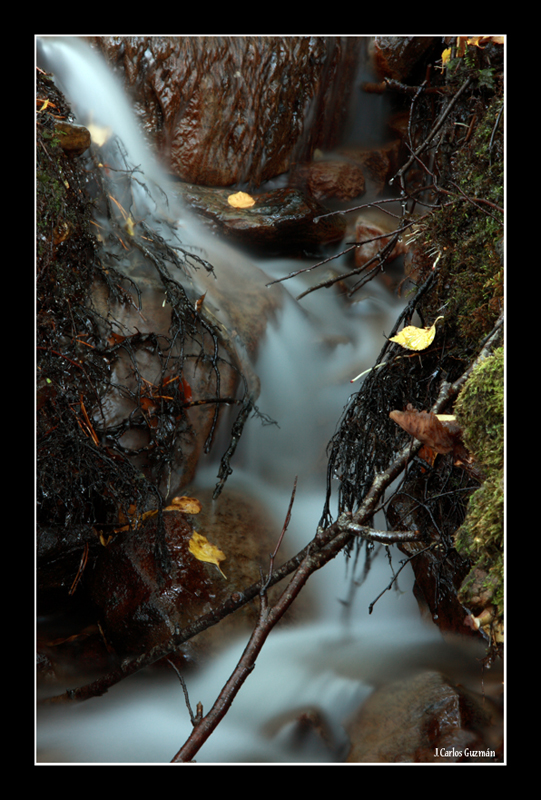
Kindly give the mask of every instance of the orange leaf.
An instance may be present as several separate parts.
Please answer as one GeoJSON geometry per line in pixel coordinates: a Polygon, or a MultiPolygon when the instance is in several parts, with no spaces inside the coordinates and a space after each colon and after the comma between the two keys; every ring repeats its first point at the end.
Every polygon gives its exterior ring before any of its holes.
{"type": "Polygon", "coordinates": [[[170,503],[165,509],[167,511],[177,511],[188,514],[198,514],[201,510],[202,507],[200,502],[195,498],[185,496],[173,498],[170,503]]]}

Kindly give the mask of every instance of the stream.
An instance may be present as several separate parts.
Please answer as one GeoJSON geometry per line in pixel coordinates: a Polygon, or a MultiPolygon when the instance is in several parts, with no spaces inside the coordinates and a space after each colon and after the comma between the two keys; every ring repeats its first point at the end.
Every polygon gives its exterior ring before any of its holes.
{"type": "MultiPolygon", "coordinates": [[[[382,594],[370,615],[369,606],[388,586],[403,557],[397,550],[375,547],[370,571],[362,581],[363,565],[341,555],[312,576],[305,591],[313,609],[309,622],[272,631],[253,671],[223,721],[197,755],[198,764],[287,763],[342,762],[348,750],[343,721],[364,701],[384,674],[388,680],[399,674],[402,661],[414,653],[421,669],[424,651],[442,640],[435,626],[422,621],[412,591],[413,577],[409,566],[402,571],[394,588],[382,594]],[[311,712],[326,722],[325,738],[311,729],[299,731],[296,715],[311,712]]],[[[289,552],[297,552],[313,538],[322,512],[326,489],[326,449],[350,396],[358,387],[349,380],[373,364],[404,303],[383,285],[373,280],[347,309],[336,294],[325,290],[313,292],[299,303],[294,299],[317,275],[310,273],[274,286],[283,294],[282,308],[268,324],[254,368],[262,384],[257,406],[278,425],[262,425],[258,419],[249,421],[234,457],[227,486],[257,496],[275,519],[277,538],[286,514],[295,476],[299,483],[286,539],[289,552]]],[[[37,760],[42,763],[119,764],[168,763],[193,729],[176,674],[148,670],[121,682],[103,696],[72,707],[40,709],[37,724],[37,760]]],[[[77,40],[45,37],[38,42],[38,63],[54,73],[82,123],[111,128],[122,140],[132,163],[139,164],[148,185],[164,180],[138,133],[125,96],[101,58],[77,40]]],[[[231,643],[212,664],[186,677],[192,707],[200,701],[208,712],[246,645],[245,635],[231,643]]],[[[222,281],[242,256],[214,239],[204,241],[208,260],[219,259],[222,281]]],[[[255,262],[270,282],[300,268],[302,261],[285,258],[259,259],[255,262]]],[[[195,484],[201,489],[216,483],[219,446],[201,460],[195,484]]],[[[195,243],[207,234],[185,209],[177,210],[184,238],[195,243]]],[[[153,207],[144,191],[137,211],[144,217],[153,207]]]]}

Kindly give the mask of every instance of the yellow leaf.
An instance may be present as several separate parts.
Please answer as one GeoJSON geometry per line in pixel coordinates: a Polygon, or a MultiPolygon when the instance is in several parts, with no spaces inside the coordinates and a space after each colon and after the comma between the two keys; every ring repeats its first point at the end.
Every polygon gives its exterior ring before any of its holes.
{"type": "MultiPolygon", "coordinates": [[[[134,527],[137,527],[151,517],[158,515],[158,509],[152,509],[144,512],[139,516],[135,516],[136,507],[132,505],[127,511],[132,516],[126,516],[122,511],[119,515],[119,521],[122,526],[114,530],[116,533],[128,531],[134,527]]],[[[200,502],[196,499],[185,496],[173,498],[168,506],[163,511],[175,511],[187,514],[196,514],[200,512],[202,507],[200,502]]]]}
{"type": "Polygon", "coordinates": [[[255,199],[248,194],[243,192],[239,192],[228,196],[228,202],[230,206],[237,208],[249,208],[255,204],[255,199]]]}
{"type": "Polygon", "coordinates": [[[445,66],[449,60],[451,56],[451,48],[448,48],[443,51],[442,56],[442,71],[445,66]]]}
{"type": "Polygon", "coordinates": [[[420,328],[413,326],[409,326],[403,329],[400,333],[393,337],[389,340],[397,343],[406,349],[418,351],[426,349],[431,344],[434,339],[436,331],[436,324],[439,319],[443,319],[443,316],[439,316],[430,328],[420,328]]]}
{"type": "Polygon", "coordinates": [[[127,232],[129,236],[133,237],[135,232],[134,229],[134,225],[135,225],[134,221],[130,215],[129,214],[126,218],[125,223],[125,227],[127,232]]]}
{"type": "Polygon", "coordinates": [[[198,560],[210,563],[215,564],[224,578],[226,577],[220,567],[220,562],[226,559],[225,554],[211,543],[203,536],[194,531],[193,535],[189,543],[189,550],[198,560]]]}
{"type": "Polygon", "coordinates": [[[197,499],[185,496],[180,497],[176,497],[172,499],[170,504],[164,509],[167,511],[179,511],[188,514],[196,514],[200,512],[202,507],[200,502],[197,499]]]}

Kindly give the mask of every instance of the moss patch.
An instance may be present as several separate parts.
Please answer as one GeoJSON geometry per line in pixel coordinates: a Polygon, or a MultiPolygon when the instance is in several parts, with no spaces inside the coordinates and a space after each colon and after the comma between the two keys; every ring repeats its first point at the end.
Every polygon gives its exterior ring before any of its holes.
{"type": "Polygon", "coordinates": [[[501,638],[503,630],[504,580],[504,547],[503,524],[504,494],[504,350],[500,347],[494,354],[475,369],[456,402],[455,412],[463,427],[465,442],[486,474],[486,478],[481,486],[471,497],[465,522],[458,531],[455,539],[456,549],[473,563],[472,569],[462,585],[459,595],[464,604],[471,607],[474,614],[483,616],[482,627],[487,627],[496,638],[501,638]]]}

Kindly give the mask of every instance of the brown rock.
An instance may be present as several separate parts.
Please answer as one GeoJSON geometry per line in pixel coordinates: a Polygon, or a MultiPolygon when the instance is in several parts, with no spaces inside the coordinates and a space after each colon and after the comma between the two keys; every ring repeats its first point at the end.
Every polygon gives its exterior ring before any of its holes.
{"type": "Polygon", "coordinates": [[[369,188],[378,195],[386,188],[397,169],[402,148],[402,142],[397,139],[376,148],[358,147],[351,147],[339,148],[338,152],[352,161],[359,164],[363,171],[369,188]]]}
{"type": "Polygon", "coordinates": [[[59,120],[55,122],[55,133],[58,137],[61,148],[70,155],[74,156],[78,156],[85,152],[90,147],[91,141],[91,135],[89,130],[84,126],[63,120],[59,120]]]}
{"type": "Polygon", "coordinates": [[[296,168],[294,175],[294,180],[297,185],[304,187],[314,197],[318,200],[333,198],[344,201],[353,199],[365,193],[365,179],[363,171],[359,165],[344,160],[319,160],[296,168]]]}
{"type": "Polygon", "coordinates": [[[348,724],[347,728],[352,744],[347,763],[440,763],[463,762],[479,763],[501,761],[502,737],[502,716],[500,707],[488,698],[452,685],[440,673],[427,672],[392,683],[375,691],[348,724]]]}
{"type": "Polygon", "coordinates": [[[418,36],[414,37],[404,36],[375,36],[371,44],[371,49],[375,68],[380,79],[386,77],[401,81],[405,81],[424,54],[434,41],[433,37],[418,36]]]}
{"type": "Polygon", "coordinates": [[[190,183],[211,186],[226,186],[250,180],[254,186],[287,171],[302,149],[302,158],[310,158],[315,147],[331,147],[336,145],[345,106],[344,100],[355,73],[359,42],[355,37],[280,36],[140,36],[136,37],[90,37],[117,69],[124,74],[126,87],[132,96],[149,138],[155,144],[159,154],[177,176],[190,183]]]}
{"type": "Polygon", "coordinates": [[[278,189],[273,191],[254,195],[255,204],[247,208],[235,208],[228,204],[227,199],[231,192],[226,190],[184,185],[179,190],[187,204],[202,217],[210,228],[230,241],[273,252],[285,252],[289,255],[298,250],[340,240],[344,235],[346,223],[340,215],[324,218],[315,223],[315,219],[326,214],[328,210],[314,199],[293,188],[278,189]]]}
{"type": "MultiPolygon", "coordinates": [[[[365,265],[369,261],[388,244],[392,234],[384,235],[389,232],[360,216],[355,223],[355,242],[366,242],[355,249],[355,264],[360,267],[365,265]]],[[[400,241],[396,243],[391,252],[386,258],[386,263],[389,263],[401,255],[407,252],[407,248],[404,243],[400,241]]]]}
{"type": "MultiPolygon", "coordinates": [[[[172,564],[168,575],[163,575],[157,566],[154,551],[156,524],[154,516],[136,530],[118,534],[108,547],[104,547],[95,567],[92,583],[92,598],[99,610],[101,624],[107,639],[119,653],[142,653],[155,646],[165,645],[172,635],[231,596],[260,579],[260,569],[268,570],[269,553],[273,551],[281,529],[260,503],[227,487],[218,499],[212,501],[212,489],[189,492],[202,502],[202,511],[195,516],[177,512],[165,512],[165,540],[172,564]],[[213,564],[198,560],[189,550],[189,542],[195,530],[227,556],[220,564],[222,572],[213,564]]],[[[188,658],[198,661],[209,657],[215,649],[228,643],[232,635],[253,629],[258,613],[258,601],[253,601],[183,645],[180,651],[188,658]]],[[[278,584],[269,594],[271,600],[280,589],[278,584]]],[[[277,559],[276,567],[286,558],[285,554],[277,559]]]]}
{"type": "MultiPolygon", "coordinates": [[[[470,568],[469,564],[452,546],[442,551],[437,548],[427,548],[424,542],[401,543],[398,548],[410,558],[415,577],[414,594],[423,613],[431,617],[443,633],[455,633],[471,637],[481,636],[467,624],[468,609],[463,606],[458,597],[458,591],[470,568]]],[[[454,533],[453,520],[449,512],[439,520],[439,529],[433,526],[430,519],[416,498],[421,490],[419,481],[414,481],[407,485],[404,491],[396,494],[389,503],[388,516],[390,524],[394,530],[410,529],[415,530],[422,530],[425,535],[433,540],[441,537],[443,542],[452,541],[451,537],[454,533]],[[451,528],[447,531],[446,524],[451,528]]]]}
{"type": "MultiPolygon", "coordinates": [[[[169,471],[161,478],[160,489],[165,497],[176,493],[193,479],[198,461],[213,425],[215,407],[212,403],[193,406],[167,416],[162,413],[167,392],[159,387],[178,377],[180,346],[170,344],[171,307],[164,303],[164,289],[146,288],[141,292],[141,310],[137,308],[135,295],[132,304],[115,302],[95,286],[93,297],[94,308],[104,316],[114,320],[115,330],[111,357],[111,385],[103,395],[98,406],[88,411],[95,431],[105,446],[112,443],[110,436],[116,437],[119,430],[124,430],[118,442],[136,465],[151,473],[152,451],[155,446],[152,416],[160,408],[160,425],[169,426],[171,435],[175,440],[169,471]]],[[[200,340],[188,339],[185,345],[182,384],[186,400],[204,400],[218,396],[216,372],[210,360],[214,352],[214,343],[210,337],[202,336],[200,340]],[[201,357],[202,350],[209,359],[206,363],[201,357]]],[[[229,353],[220,344],[220,397],[234,397],[238,383],[238,374],[230,364],[229,353]]],[[[167,431],[162,427],[158,433],[168,436],[167,431]]]]}

